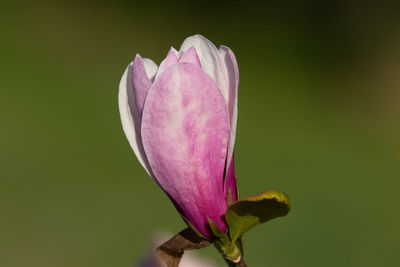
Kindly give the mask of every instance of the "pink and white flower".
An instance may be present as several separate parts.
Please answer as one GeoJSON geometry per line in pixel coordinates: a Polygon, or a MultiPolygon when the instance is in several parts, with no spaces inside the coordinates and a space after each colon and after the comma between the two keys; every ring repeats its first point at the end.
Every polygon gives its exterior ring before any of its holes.
{"type": "Polygon", "coordinates": [[[186,38],[178,52],[172,47],[159,67],[151,60],[137,54],[133,62],[128,65],[121,79],[119,91],[119,106],[122,124],[126,136],[138,159],[148,173],[170,198],[179,212],[196,230],[209,239],[215,239],[208,225],[208,218],[214,221],[223,232],[228,228],[225,219],[228,198],[237,199],[233,154],[235,139],[237,116],[237,105],[239,74],[235,56],[228,47],[221,45],[218,49],[208,40],[199,34],[186,38]]]}

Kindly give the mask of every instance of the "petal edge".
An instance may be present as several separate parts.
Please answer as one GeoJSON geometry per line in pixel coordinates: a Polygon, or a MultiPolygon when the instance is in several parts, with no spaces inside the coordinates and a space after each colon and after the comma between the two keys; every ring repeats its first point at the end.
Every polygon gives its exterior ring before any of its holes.
{"type": "Polygon", "coordinates": [[[135,101],[134,96],[132,82],[132,77],[133,61],[127,67],[121,79],[119,86],[118,100],[120,115],[121,120],[124,132],[137,158],[148,174],[152,177],[152,172],[143,148],[142,142],[140,134],[140,120],[135,101]]]}

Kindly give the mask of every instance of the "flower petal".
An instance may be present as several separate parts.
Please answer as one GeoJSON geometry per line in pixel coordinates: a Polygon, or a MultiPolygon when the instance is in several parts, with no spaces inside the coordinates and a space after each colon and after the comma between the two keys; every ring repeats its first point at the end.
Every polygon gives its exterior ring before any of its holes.
{"type": "Polygon", "coordinates": [[[172,65],[176,64],[178,61],[178,52],[172,47],[171,47],[166,57],[161,63],[158,69],[157,76],[158,76],[164,71],[172,65]]]}
{"type": "Polygon", "coordinates": [[[140,103],[136,98],[134,92],[132,81],[132,76],[135,71],[133,66],[135,62],[133,62],[128,65],[121,79],[119,87],[119,93],[118,98],[120,115],[123,129],[128,140],[140,163],[145,169],[150,176],[152,176],[152,172],[143,148],[140,132],[141,126],[141,118],[139,115],[139,110],[136,103],[140,103]]]}
{"type": "Polygon", "coordinates": [[[141,117],[144,103],[148,92],[152,84],[150,75],[154,76],[153,71],[154,73],[154,66],[146,59],[146,63],[148,71],[146,69],[144,62],[139,54],[137,54],[133,63],[132,74],[132,84],[135,102],[139,117],[141,117]],[[148,73],[149,70],[150,76],[148,73]]]}
{"type": "MultiPolygon", "coordinates": [[[[231,126],[230,131],[230,136],[228,144],[227,164],[226,167],[231,166],[231,160],[232,162],[235,141],[237,122],[238,99],[238,95],[239,73],[236,58],[234,54],[228,47],[224,46],[220,46],[219,50],[226,66],[228,75],[228,82],[229,86],[228,97],[228,108],[230,116],[230,122],[231,126]]],[[[226,170],[227,174],[229,170],[228,167],[226,170]]]]}
{"type": "Polygon", "coordinates": [[[193,47],[192,47],[185,52],[181,52],[183,53],[180,58],[179,61],[179,62],[184,63],[184,62],[193,64],[201,68],[201,64],[195,48],[193,47]]]}
{"type": "Polygon", "coordinates": [[[142,129],[143,144],[152,170],[157,180],[161,186],[175,202],[184,217],[202,234],[207,237],[212,238],[213,236],[208,227],[208,218],[212,219],[222,230],[226,231],[226,224],[224,217],[227,206],[224,194],[223,180],[226,157],[226,149],[230,128],[227,108],[223,98],[215,82],[200,68],[192,64],[184,63],[178,63],[163,71],[156,79],[148,94],[143,112],[142,129]]]}
{"type": "Polygon", "coordinates": [[[153,82],[155,77],[157,73],[158,67],[152,60],[147,58],[142,58],[143,62],[146,72],[147,75],[149,79],[153,82]]]}
{"type": "Polygon", "coordinates": [[[179,52],[184,52],[193,47],[195,48],[199,58],[202,68],[217,84],[224,98],[226,103],[228,103],[229,89],[228,82],[228,76],[226,66],[218,50],[213,43],[204,37],[200,35],[194,35],[186,38],[181,47],[179,52]]]}

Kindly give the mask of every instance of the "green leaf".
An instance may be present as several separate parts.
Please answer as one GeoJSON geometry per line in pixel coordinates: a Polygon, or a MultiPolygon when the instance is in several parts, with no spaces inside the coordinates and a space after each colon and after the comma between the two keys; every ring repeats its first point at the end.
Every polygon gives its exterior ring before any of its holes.
{"type": "Polygon", "coordinates": [[[241,199],[229,206],[225,216],[229,227],[230,235],[232,242],[236,242],[244,233],[255,227],[272,219],[287,215],[290,209],[290,201],[287,195],[277,191],[271,190],[262,192],[256,195],[241,199]]]}

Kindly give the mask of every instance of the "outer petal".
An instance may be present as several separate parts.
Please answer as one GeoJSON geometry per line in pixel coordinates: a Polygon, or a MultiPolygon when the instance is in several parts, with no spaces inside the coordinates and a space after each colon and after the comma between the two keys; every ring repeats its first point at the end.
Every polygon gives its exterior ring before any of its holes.
{"type": "Polygon", "coordinates": [[[237,121],[237,106],[238,92],[239,74],[236,59],[234,54],[227,46],[221,46],[219,50],[214,46],[214,44],[204,37],[200,35],[196,35],[187,38],[183,43],[180,50],[181,52],[187,50],[191,47],[195,47],[198,54],[203,69],[208,75],[214,79],[219,87],[228,107],[230,124],[231,127],[228,145],[226,168],[226,174],[229,170],[231,163],[235,140],[237,121]]]}
{"type": "Polygon", "coordinates": [[[192,47],[195,48],[199,57],[202,68],[217,84],[224,98],[226,103],[228,103],[229,93],[228,76],[226,66],[218,50],[213,43],[204,37],[200,35],[195,35],[185,39],[180,49],[180,53],[186,51],[192,47]]]}
{"type": "Polygon", "coordinates": [[[162,72],[155,81],[148,94],[143,113],[142,132],[143,144],[152,170],[157,180],[163,189],[174,201],[182,215],[202,234],[210,239],[214,237],[208,227],[208,218],[212,219],[222,230],[226,230],[226,223],[224,217],[227,206],[224,194],[223,179],[226,157],[226,146],[229,136],[228,112],[222,96],[215,82],[198,67],[188,63],[178,63],[162,72]]]}
{"type": "MultiPolygon", "coordinates": [[[[137,91],[135,94],[134,91],[133,84],[132,83],[133,73],[136,73],[136,76],[141,76],[135,72],[139,72],[138,70],[134,70],[134,61],[128,65],[121,79],[119,87],[119,108],[122,125],[126,136],[139,161],[145,169],[150,176],[152,176],[152,172],[143,148],[140,132],[141,126],[141,119],[139,112],[141,113],[142,102],[137,101],[137,91]],[[138,108],[137,104],[140,105],[138,108]]],[[[140,67],[139,70],[141,69],[142,80],[146,80],[143,75],[146,75],[143,68],[140,67]]],[[[142,94],[141,98],[143,102],[144,100],[143,96],[145,92],[140,92],[139,95],[142,94]]],[[[149,88],[145,88],[139,87],[144,91],[146,90],[146,94],[149,88]]],[[[143,84],[147,85],[147,82],[143,82],[143,84]]],[[[137,82],[138,85],[142,83],[137,82]]]]}
{"type": "MultiPolygon", "coordinates": [[[[227,163],[227,167],[233,166],[233,162],[231,165],[231,161],[233,161],[233,154],[235,141],[237,122],[238,98],[238,94],[239,74],[238,67],[235,55],[229,48],[225,46],[220,46],[219,50],[224,60],[228,73],[229,88],[228,107],[230,118],[231,127],[230,130],[230,136],[228,146],[227,163]]],[[[229,170],[228,167],[226,170],[227,174],[229,170]]]]}

